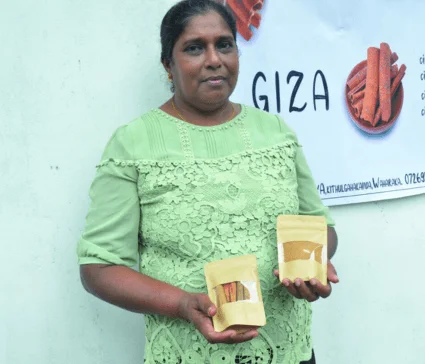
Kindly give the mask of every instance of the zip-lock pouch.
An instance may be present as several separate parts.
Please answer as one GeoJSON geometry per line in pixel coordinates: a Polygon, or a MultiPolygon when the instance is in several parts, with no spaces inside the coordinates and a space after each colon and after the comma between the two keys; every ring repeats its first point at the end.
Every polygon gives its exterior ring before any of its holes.
{"type": "Polygon", "coordinates": [[[325,217],[321,216],[289,215],[279,215],[277,219],[277,235],[278,249],[279,277],[281,281],[286,278],[293,282],[297,277],[307,282],[313,278],[318,279],[323,285],[327,285],[327,225],[325,217]]]}
{"type": "Polygon", "coordinates": [[[256,258],[255,254],[245,256],[235,257],[213,262],[206,264],[204,268],[209,297],[217,308],[217,313],[213,318],[213,324],[216,331],[221,332],[227,329],[233,329],[240,333],[248,331],[251,329],[260,327],[266,325],[266,318],[262,298],[256,258]]]}

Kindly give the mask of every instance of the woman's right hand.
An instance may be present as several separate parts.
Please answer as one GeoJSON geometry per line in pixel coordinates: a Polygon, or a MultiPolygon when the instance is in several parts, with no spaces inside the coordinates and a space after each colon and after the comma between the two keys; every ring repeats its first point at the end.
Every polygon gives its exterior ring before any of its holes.
{"type": "Polygon", "coordinates": [[[206,339],[209,343],[216,344],[220,343],[229,344],[236,344],[248,341],[258,336],[258,331],[254,329],[242,334],[238,334],[235,330],[226,330],[220,333],[215,331],[212,322],[211,318],[217,313],[217,309],[206,294],[188,293],[182,297],[179,303],[180,316],[184,319],[192,323],[197,329],[206,339]]]}
{"type": "Polygon", "coordinates": [[[257,330],[252,330],[243,334],[239,334],[234,330],[227,330],[221,333],[215,332],[211,319],[217,312],[216,308],[206,294],[195,294],[189,293],[167,283],[152,278],[124,266],[97,264],[89,264],[80,266],[83,285],[89,292],[108,302],[131,311],[141,313],[152,313],[173,318],[179,317],[192,323],[210,343],[222,343],[233,344],[248,341],[258,336],[257,330]]]}

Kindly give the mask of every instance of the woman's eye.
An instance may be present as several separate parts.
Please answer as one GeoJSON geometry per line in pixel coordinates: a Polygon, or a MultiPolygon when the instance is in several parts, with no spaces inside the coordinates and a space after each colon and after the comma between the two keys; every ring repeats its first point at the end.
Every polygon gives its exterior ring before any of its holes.
{"type": "Polygon", "coordinates": [[[229,50],[233,48],[233,43],[229,42],[225,41],[227,42],[222,42],[218,44],[218,48],[221,50],[229,50]]]}
{"type": "Polygon", "coordinates": [[[191,45],[186,48],[186,52],[191,53],[200,53],[202,51],[202,47],[199,45],[191,45]]]}

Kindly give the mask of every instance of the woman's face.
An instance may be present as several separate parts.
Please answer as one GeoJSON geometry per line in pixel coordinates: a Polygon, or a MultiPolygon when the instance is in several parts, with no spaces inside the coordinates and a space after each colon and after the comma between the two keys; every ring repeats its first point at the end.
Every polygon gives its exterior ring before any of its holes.
{"type": "Polygon", "coordinates": [[[170,64],[167,70],[171,72],[175,88],[175,96],[196,107],[210,109],[227,101],[236,85],[239,69],[239,62],[238,53],[234,38],[228,25],[218,13],[212,11],[204,15],[197,16],[192,18],[179,38],[174,47],[170,64]]]}

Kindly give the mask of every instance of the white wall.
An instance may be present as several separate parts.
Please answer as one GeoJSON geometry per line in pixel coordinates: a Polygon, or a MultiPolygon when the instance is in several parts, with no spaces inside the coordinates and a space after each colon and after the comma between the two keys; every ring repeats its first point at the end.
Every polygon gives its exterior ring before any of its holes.
{"type": "MultiPolygon", "coordinates": [[[[159,26],[162,16],[174,0],[112,0],[106,1],[84,0],[0,1],[0,239],[3,257],[0,272],[0,362],[10,364],[75,364],[111,363],[134,364],[142,362],[144,333],[142,317],[113,307],[86,294],[80,285],[75,253],[76,242],[83,226],[88,204],[88,189],[95,172],[94,167],[106,142],[114,129],[164,101],[168,95],[166,78],[159,64],[159,26]]],[[[424,278],[425,234],[424,221],[425,195],[401,200],[333,208],[340,238],[340,249],[335,260],[341,280],[331,299],[316,304],[314,327],[316,350],[321,364],[423,363],[425,315],[424,291],[421,284],[424,278]]]]}

